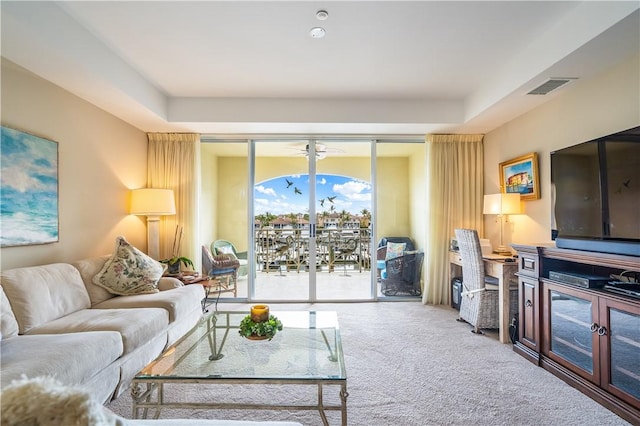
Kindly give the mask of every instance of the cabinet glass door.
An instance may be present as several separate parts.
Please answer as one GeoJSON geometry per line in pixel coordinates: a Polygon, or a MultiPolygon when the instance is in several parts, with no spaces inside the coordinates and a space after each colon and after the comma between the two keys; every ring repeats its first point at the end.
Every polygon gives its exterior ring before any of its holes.
{"type": "Polygon", "coordinates": [[[615,308],[609,306],[608,313],[608,334],[610,365],[609,376],[606,385],[612,392],[611,386],[633,397],[636,401],[640,401],[640,313],[634,313],[615,308]]]}
{"type": "Polygon", "coordinates": [[[594,334],[591,329],[593,323],[592,316],[593,302],[555,290],[550,290],[550,310],[551,314],[550,329],[550,351],[554,354],[585,371],[590,375],[594,375],[593,346],[593,338],[594,334]]]}

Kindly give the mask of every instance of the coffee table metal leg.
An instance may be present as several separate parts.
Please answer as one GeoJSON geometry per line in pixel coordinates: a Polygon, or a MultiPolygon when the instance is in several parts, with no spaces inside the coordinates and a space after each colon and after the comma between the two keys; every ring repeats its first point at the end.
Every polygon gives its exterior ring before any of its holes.
{"type": "Polygon", "coordinates": [[[139,382],[132,383],[131,392],[133,402],[132,407],[132,418],[137,419],[141,411],[143,416],[139,417],[145,419],[148,417],[148,411],[151,406],[156,410],[154,418],[159,418],[162,401],[162,384],[158,387],[156,383],[146,382],[144,385],[139,382]],[[154,390],[157,390],[157,401],[154,403],[151,401],[154,390]]]}
{"type": "Polygon", "coordinates": [[[323,388],[322,383],[318,383],[318,409],[324,425],[329,426],[328,420],[324,411],[323,396],[323,388]]]}
{"type": "Polygon", "coordinates": [[[345,383],[341,385],[340,395],[341,403],[341,422],[342,426],[347,426],[347,406],[346,404],[348,395],[349,395],[346,388],[346,383],[345,383]]]}
{"type": "MultiPolygon", "coordinates": [[[[321,330],[321,333],[324,340],[326,346],[329,351],[330,355],[328,357],[330,361],[335,362],[337,361],[337,355],[332,349],[325,332],[324,330],[321,330]]],[[[334,347],[338,348],[337,347],[337,338],[335,334],[334,335],[334,347]]]]}
{"type": "Polygon", "coordinates": [[[219,348],[217,346],[217,332],[216,334],[217,327],[216,327],[218,318],[216,313],[208,319],[207,328],[208,326],[207,332],[211,353],[208,359],[212,361],[219,360],[225,356],[221,352],[223,348],[230,330],[229,325],[228,313],[226,318],[227,322],[223,338],[219,348]]]}

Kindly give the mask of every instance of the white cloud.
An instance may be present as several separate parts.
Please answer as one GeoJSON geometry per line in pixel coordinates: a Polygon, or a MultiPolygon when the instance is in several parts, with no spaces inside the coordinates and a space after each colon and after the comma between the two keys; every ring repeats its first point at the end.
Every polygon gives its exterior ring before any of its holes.
{"type": "Polygon", "coordinates": [[[325,178],[323,178],[319,180],[318,183],[318,184],[323,185],[325,185],[327,181],[325,178]]]}
{"type": "Polygon", "coordinates": [[[261,185],[257,185],[254,189],[260,193],[267,195],[270,195],[274,197],[277,197],[277,195],[274,189],[272,188],[267,188],[261,185]]]}
{"type": "Polygon", "coordinates": [[[333,186],[333,191],[349,200],[358,201],[371,201],[371,186],[369,183],[362,181],[349,181],[342,184],[337,184],[333,186]]]}

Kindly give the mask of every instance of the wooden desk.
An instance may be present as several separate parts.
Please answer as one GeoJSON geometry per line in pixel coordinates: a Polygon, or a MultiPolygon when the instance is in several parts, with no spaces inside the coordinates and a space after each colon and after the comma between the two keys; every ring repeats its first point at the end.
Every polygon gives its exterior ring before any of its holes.
{"type": "MultiPolygon", "coordinates": [[[[518,262],[505,262],[504,259],[513,259],[506,256],[499,256],[491,255],[492,259],[487,258],[483,258],[485,267],[485,274],[489,276],[497,278],[499,287],[499,338],[501,343],[511,343],[509,332],[509,325],[511,320],[510,305],[510,287],[517,288],[517,278],[515,274],[517,271],[518,262]]],[[[462,263],[460,254],[457,252],[450,252],[450,270],[449,283],[453,277],[462,277],[462,263]]]]}

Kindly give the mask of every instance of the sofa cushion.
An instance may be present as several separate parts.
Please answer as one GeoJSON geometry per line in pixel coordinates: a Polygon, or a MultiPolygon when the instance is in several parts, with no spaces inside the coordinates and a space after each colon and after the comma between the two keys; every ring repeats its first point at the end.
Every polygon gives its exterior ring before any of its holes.
{"type": "Polygon", "coordinates": [[[158,308],[145,309],[86,309],[79,311],[29,330],[29,335],[97,331],[117,331],[121,336],[125,355],[134,351],[139,347],[147,343],[165,331],[168,324],[168,311],[158,308]]]}
{"type": "Polygon", "coordinates": [[[18,324],[12,310],[9,302],[1,286],[0,287],[0,324],[1,338],[4,339],[18,334],[18,324]]]}
{"type": "Polygon", "coordinates": [[[153,294],[124,296],[113,298],[93,306],[93,309],[156,308],[163,308],[168,312],[170,323],[182,318],[195,309],[201,309],[201,301],[204,297],[204,290],[202,286],[197,284],[193,284],[153,294]]]}
{"type": "Polygon", "coordinates": [[[19,268],[3,271],[1,276],[2,286],[10,303],[19,326],[19,333],[23,334],[32,328],[90,306],[90,300],[81,277],[77,269],[69,264],[57,263],[47,265],[19,268]]]}
{"type": "Polygon", "coordinates": [[[119,333],[111,331],[99,331],[101,332],[67,333],[51,335],[30,335],[16,336],[3,340],[1,347],[2,369],[2,383],[3,387],[24,375],[28,377],[43,376],[53,376],[67,385],[82,384],[119,358],[123,353],[122,339],[119,333]]]}
{"type": "Polygon", "coordinates": [[[104,256],[88,258],[73,262],[71,264],[78,269],[85,285],[92,305],[93,305],[116,296],[104,288],[95,284],[92,279],[100,272],[111,255],[104,255],[104,256]]]}
{"type": "Polygon", "coordinates": [[[104,288],[111,293],[118,295],[145,294],[154,293],[158,292],[157,285],[158,281],[162,276],[165,270],[166,266],[146,255],[126,241],[125,237],[119,236],[116,240],[115,250],[111,257],[106,261],[100,272],[92,279],[95,284],[104,288]]]}

